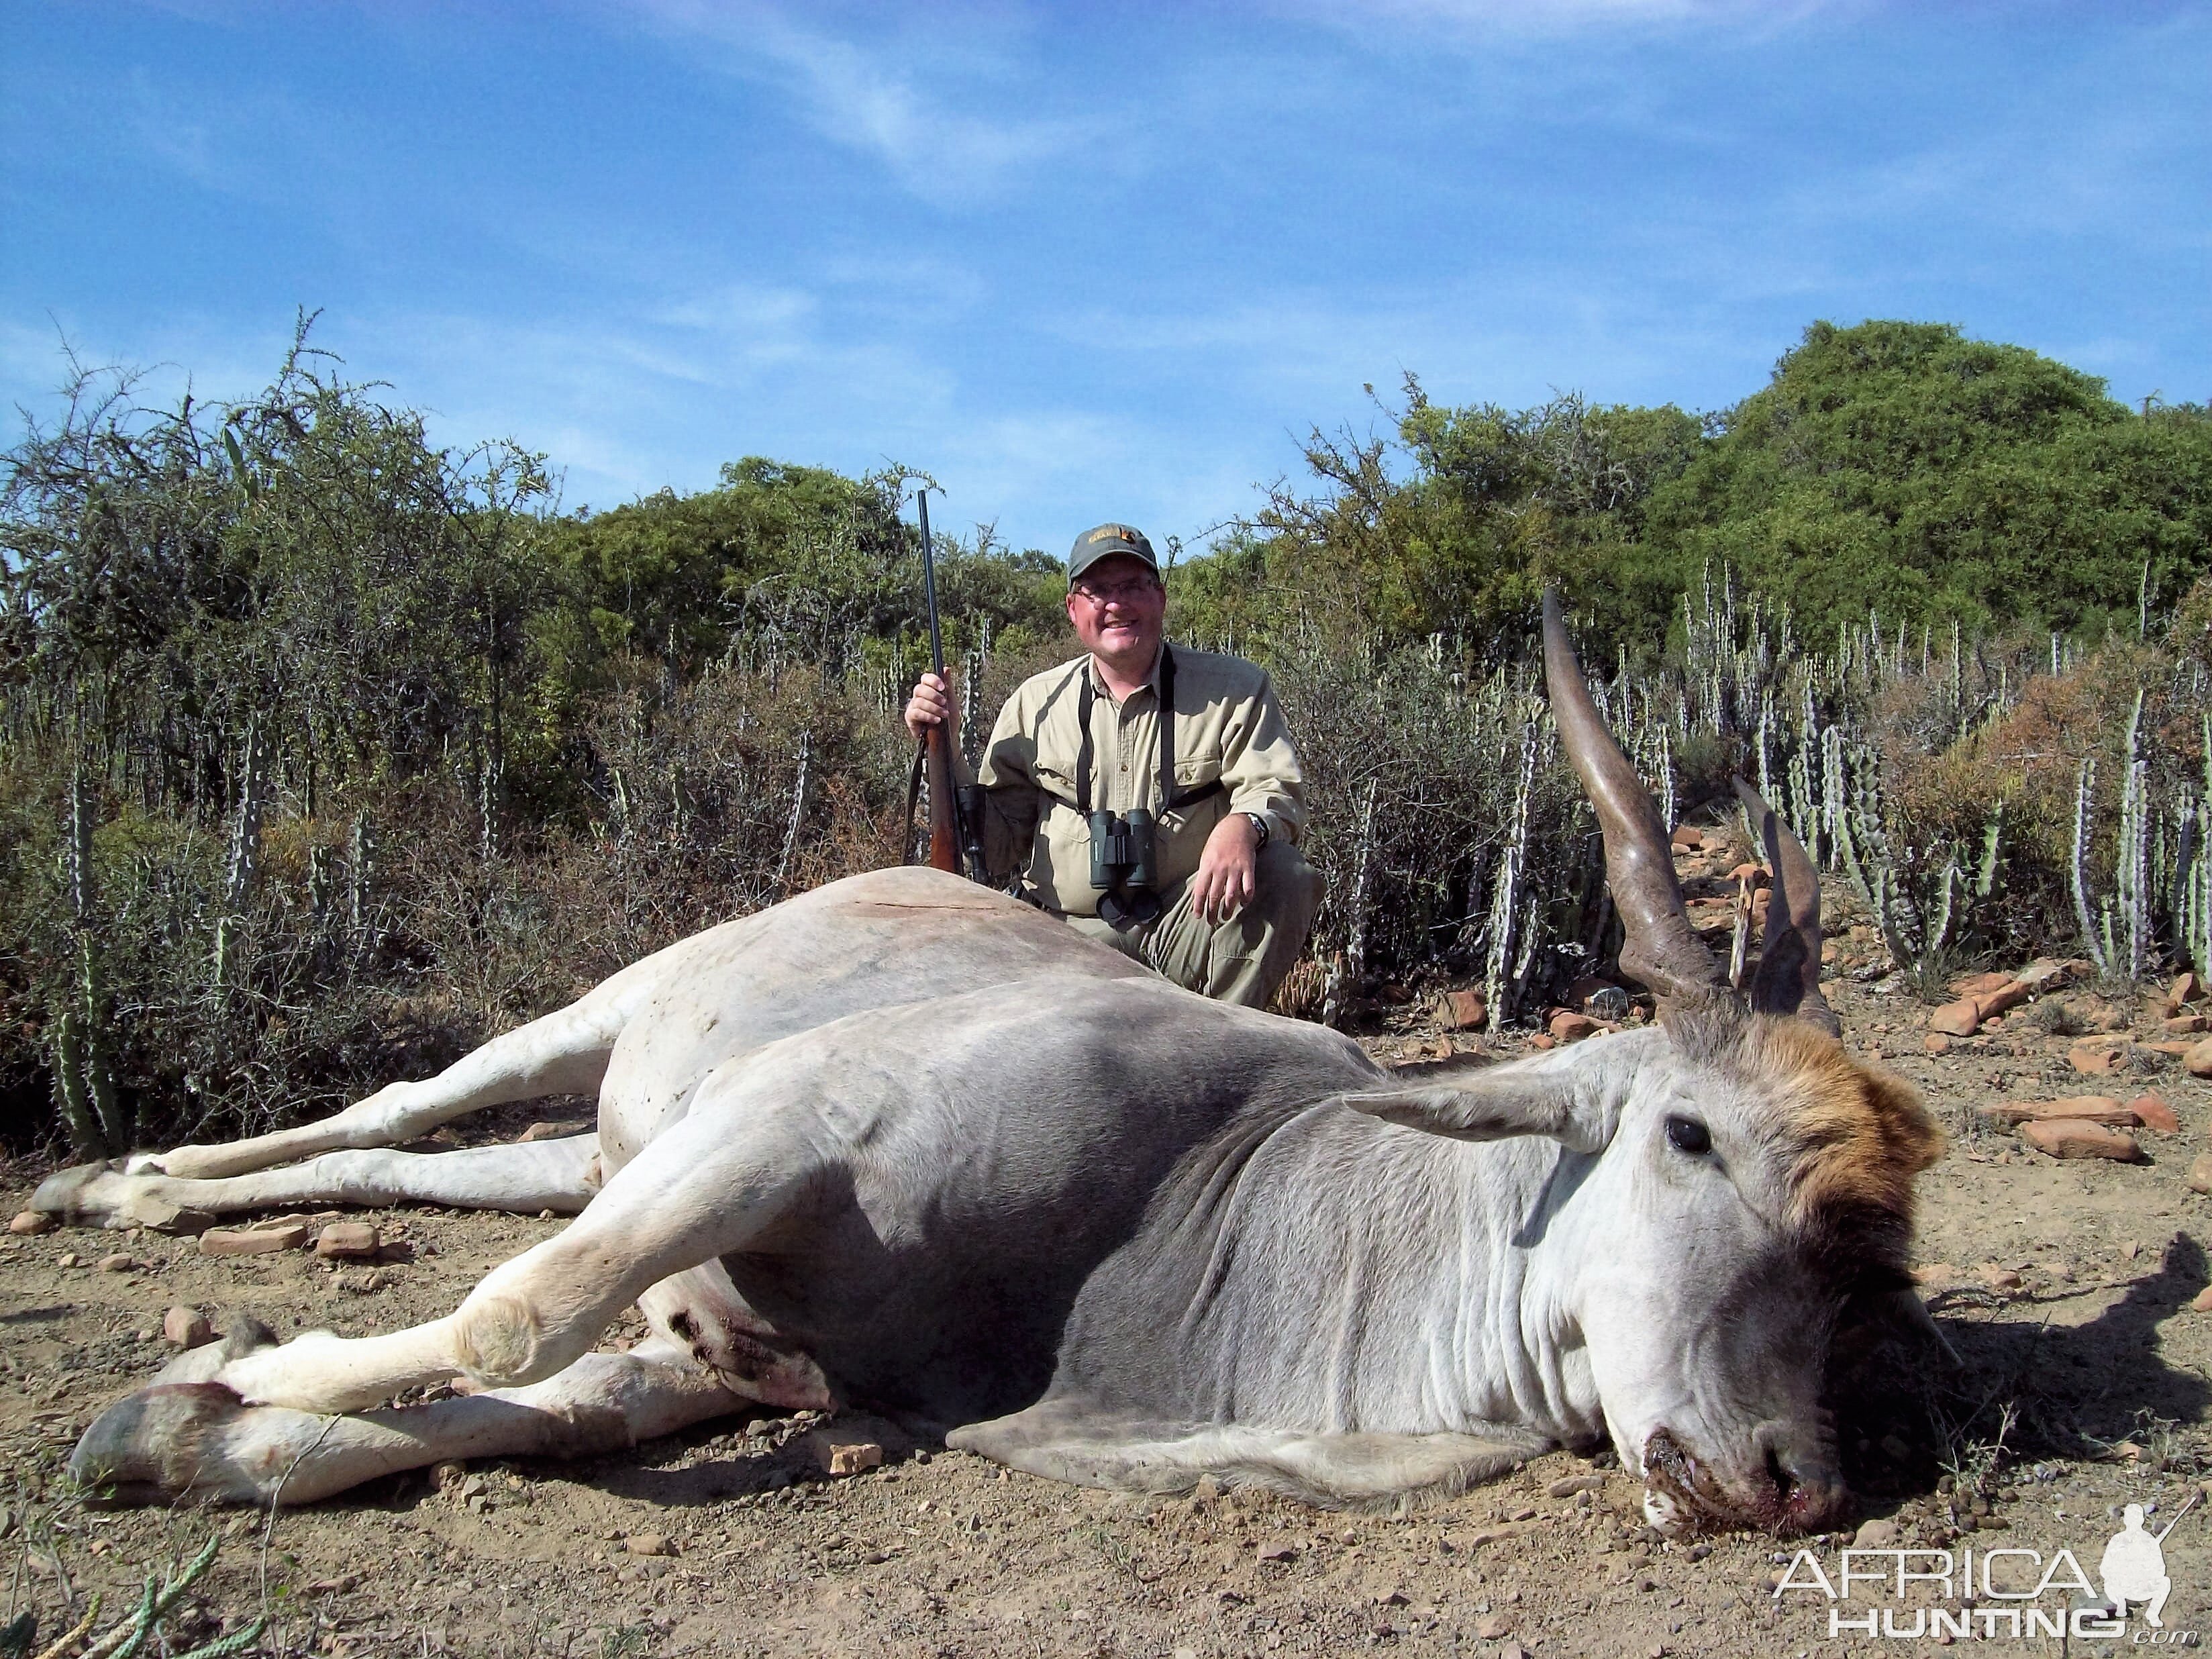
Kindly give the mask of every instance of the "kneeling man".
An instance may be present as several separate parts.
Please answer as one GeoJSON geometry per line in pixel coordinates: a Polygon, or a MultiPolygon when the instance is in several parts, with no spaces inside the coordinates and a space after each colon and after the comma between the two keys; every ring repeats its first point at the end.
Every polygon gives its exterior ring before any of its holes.
{"type": "MultiPolygon", "coordinates": [[[[1129,526],[1109,523],[1079,538],[1070,558],[1066,614],[1086,654],[1024,682],[1004,706],[980,765],[986,866],[994,882],[1021,875],[1021,891],[1043,908],[1203,995],[1262,1007],[1302,951],[1322,896],[1322,879],[1297,849],[1304,825],[1301,766],[1267,673],[1237,657],[1169,647],[1164,639],[1166,597],[1150,541],[1129,526]]],[[[933,673],[915,686],[904,717],[915,735],[951,717],[949,688],[933,673]]]]}

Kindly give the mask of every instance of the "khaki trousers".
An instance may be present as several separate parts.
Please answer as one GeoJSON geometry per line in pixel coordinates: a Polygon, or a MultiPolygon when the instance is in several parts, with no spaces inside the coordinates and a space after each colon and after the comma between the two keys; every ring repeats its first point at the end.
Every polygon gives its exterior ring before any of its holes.
{"type": "Polygon", "coordinates": [[[1323,878],[1288,842],[1272,840],[1256,856],[1255,899],[1226,921],[1214,925],[1199,918],[1193,908],[1188,880],[1164,895],[1162,913],[1149,924],[1119,931],[1099,917],[1066,915],[1068,925],[1121,951],[1184,987],[1215,1000],[1263,1009],[1303,951],[1323,894],[1323,878]]]}

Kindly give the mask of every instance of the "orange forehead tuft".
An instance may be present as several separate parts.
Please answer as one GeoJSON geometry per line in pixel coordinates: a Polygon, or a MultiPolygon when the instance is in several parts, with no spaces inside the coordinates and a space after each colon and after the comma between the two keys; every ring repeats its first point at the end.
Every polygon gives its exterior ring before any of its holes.
{"type": "Polygon", "coordinates": [[[1800,1019],[1756,1019],[1742,1054],[1787,1114],[1781,1133],[1797,1148],[1792,1178],[1791,1219],[1802,1227],[1819,1227],[1849,1216],[1911,1224],[1914,1178],[1941,1157],[1945,1138],[1911,1086],[1897,1077],[1853,1059],[1838,1041],[1800,1019]]]}

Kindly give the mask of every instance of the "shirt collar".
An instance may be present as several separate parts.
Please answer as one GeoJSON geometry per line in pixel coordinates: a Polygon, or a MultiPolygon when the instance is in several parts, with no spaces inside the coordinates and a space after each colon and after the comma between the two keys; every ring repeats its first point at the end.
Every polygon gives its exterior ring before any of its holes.
{"type": "MultiPolygon", "coordinates": [[[[1140,690],[1149,690],[1158,697],[1162,668],[1166,658],[1168,647],[1164,636],[1156,652],[1154,660],[1140,690]]],[[[1085,669],[1096,695],[1111,701],[1113,695],[1103,678],[1096,658],[1086,653],[1085,659],[1085,669]]]]}

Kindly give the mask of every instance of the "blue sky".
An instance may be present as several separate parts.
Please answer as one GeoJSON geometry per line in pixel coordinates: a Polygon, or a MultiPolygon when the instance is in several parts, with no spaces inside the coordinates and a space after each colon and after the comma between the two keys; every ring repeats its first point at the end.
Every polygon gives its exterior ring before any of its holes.
{"type": "Polygon", "coordinates": [[[1062,552],[1078,530],[1112,516],[1194,542],[1298,464],[1296,436],[1311,425],[1370,427],[1407,368],[1442,402],[1525,404],[1570,388],[1595,399],[1721,407],[1756,388],[1808,320],[1908,316],[2028,345],[2107,378],[2117,396],[2212,398],[2212,11],[2181,4],[1700,3],[1698,0],[1277,0],[1263,4],[607,5],[0,3],[0,406],[51,411],[62,337],[93,361],[163,365],[149,385],[222,398],[266,381],[301,306],[322,308],[315,338],[459,441],[509,435],[551,454],[571,507],[710,485],[720,462],[752,453],[857,471],[895,459],[941,480],[938,523],[1062,552]]]}

